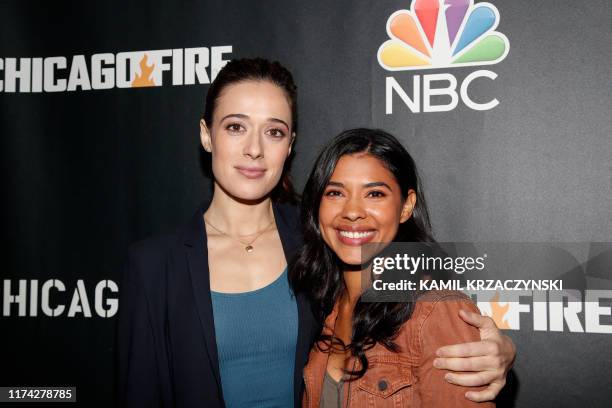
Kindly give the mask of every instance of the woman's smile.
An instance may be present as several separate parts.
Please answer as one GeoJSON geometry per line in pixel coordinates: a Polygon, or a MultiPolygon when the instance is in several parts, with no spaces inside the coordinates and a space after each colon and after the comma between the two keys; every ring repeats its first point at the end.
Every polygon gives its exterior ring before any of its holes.
{"type": "Polygon", "coordinates": [[[376,235],[377,230],[366,227],[354,226],[342,226],[336,228],[338,238],[343,244],[351,246],[360,246],[369,242],[373,240],[376,235]]]}

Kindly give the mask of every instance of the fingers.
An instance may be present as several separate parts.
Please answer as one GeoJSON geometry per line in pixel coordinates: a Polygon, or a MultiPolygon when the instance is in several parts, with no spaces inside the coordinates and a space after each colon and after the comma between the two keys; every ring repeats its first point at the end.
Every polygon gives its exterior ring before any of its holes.
{"type": "Polygon", "coordinates": [[[506,335],[502,335],[501,338],[500,354],[503,359],[506,366],[506,370],[509,370],[514,362],[516,355],[516,348],[514,344],[510,338],[506,335]]]}
{"type": "Polygon", "coordinates": [[[477,313],[471,312],[464,310],[460,310],[459,315],[465,322],[471,325],[480,329],[488,329],[493,328],[498,329],[494,322],[491,318],[487,316],[483,316],[477,313]]]}
{"type": "Polygon", "coordinates": [[[457,344],[441,347],[436,352],[437,357],[453,358],[487,356],[497,356],[500,352],[500,347],[498,343],[491,341],[484,340],[484,341],[457,344]]]}
{"type": "Polygon", "coordinates": [[[444,369],[452,371],[469,372],[494,371],[498,378],[500,374],[503,376],[504,366],[502,363],[501,358],[488,355],[483,356],[462,358],[436,358],[433,363],[434,367],[440,369],[444,369]]]}
{"type": "Polygon", "coordinates": [[[447,373],[444,378],[448,382],[452,384],[469,387],[487,386],[492,383],[497,379],[497,375],[491,371],[484,371],[486,372],[466,373],[447,373]]]}
{"type": "Polygon", "coordinates": [[[471,401],[478,402],[493,401],[497,396],[505,384],[506,383],[497,383],[497,382],[489,385],[485,390],[479,391],[470,391],[466,392],[465,397],[471,401]]]}

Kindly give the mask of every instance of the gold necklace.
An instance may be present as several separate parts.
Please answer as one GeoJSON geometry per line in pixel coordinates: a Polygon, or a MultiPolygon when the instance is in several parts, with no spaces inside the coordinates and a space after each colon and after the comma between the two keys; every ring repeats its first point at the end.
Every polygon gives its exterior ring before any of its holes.
{"type": "Polygon", "coordinates": [[[204,217],[204,222],[212,228],[221,234],[237,241],[245,246],[245,251],[250,254],[254,249],[253,244],[264,232],[268,230],[270,226],[274,223],[274,219],[263,229],[261,231],[250,234],[244,235],[240,235],[237,238],[221,230],[213,225],[204,217]],[[257,234],[250,242],[245,242],[238,238],[239,237],[246,237],[251,236],[257,234]]]}

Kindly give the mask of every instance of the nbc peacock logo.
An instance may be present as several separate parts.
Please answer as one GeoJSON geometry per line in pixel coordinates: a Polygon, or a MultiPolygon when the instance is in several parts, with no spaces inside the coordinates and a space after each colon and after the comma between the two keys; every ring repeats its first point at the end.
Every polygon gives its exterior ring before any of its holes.
{"type": "Polygon", "coordinates": [[[470,93],[470,85],[475,81],[489,80],[493,81],[498,77],[495,72],[485,69],[479,69],[464,76],[462,71],[459,77],[447,72],[439,72],[427,74],[414,72],[424,70],[491,65],[496,64],[505,59],[509,52],[509,42],[506,36],[496,30],[500,20],[499,13],[495,6],[484,1],[475,5],[473,0],[413,0],[410,10],[398,10],[388,18],[386,28],[389,39],[380,46],[377,53],[377,61],[384,70],[395,72],[385,78],[385,114],[394,114],[394,103],[398,98],[412,113],[429,112],[446,112],[455,109],[460,101],[471,110],[484,111],[492,109],[500,104],[497,98],[482,100],[484,96],[470,93]],[[400,75],[400,71],[413,72],[412,76],[400,75]]]}
{"type": "Polygon", "coordinates": [[[465,66],[490,65],[500,62],[509,54],[509,41],[505,35],[496,31],[500,19],[498,10],[494,5],[484,2],[474,5],[472,0],[413,0],[410,10],[398,10],[391,15],[387,22],[387,33],[391,39],[383,43],[378,50],[378,62],[384,68],[391,71],[417,70],[437,68],[449,68],[465,66]]]}

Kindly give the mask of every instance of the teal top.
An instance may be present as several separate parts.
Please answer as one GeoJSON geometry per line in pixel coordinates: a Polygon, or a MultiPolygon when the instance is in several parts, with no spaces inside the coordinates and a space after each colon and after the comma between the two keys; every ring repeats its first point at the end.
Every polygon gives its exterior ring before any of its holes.
{"type": "Polygon", "coordinates": [[[290,407],[294,405],[293,381],[298,327],[297,305],[288,283],[287,268],[275,281],[264,287],[253,291],[240,293],[229,293],[211,292],[221,379],[224,400],[226,408],[265,407],[290,407]]]}

